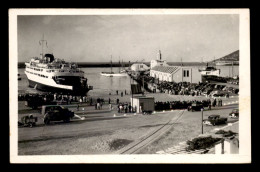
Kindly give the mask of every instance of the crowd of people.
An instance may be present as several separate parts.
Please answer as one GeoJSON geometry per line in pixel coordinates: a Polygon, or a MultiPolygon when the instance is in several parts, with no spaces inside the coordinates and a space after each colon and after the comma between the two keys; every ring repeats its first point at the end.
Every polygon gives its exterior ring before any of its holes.
{"type": "Polygon", "coordinates": [[[130,103],[120,103],[117,105],[117,109],[118,113],[132,113],[133,111],[132,107],[130,103]]]}
{"type": "Polygon", "coordinates": [[[198,102],[202,104],[204,108],[205,107],[208,107],[210,110],[212,106],[213,107],[222,106],[222,99],[218,99],[214,98],[215,99],[200,100],[182,101],[169,101],[165,102],[159,101],[155,102],[155,109],[156,111],[169,110],[182,109],[186,109],[194,103],[198,102]]]}
{"type": "Polygon", "coordinates": [[[71,104],[73,102],[78,102],[80,103],[87,102],[87,96],[74,96],[66,94],[50,93],[43,93],[45,94],[37,93],[28,93],[24,94],[18,94],[18,101],[27,101],[29,100],[34,101],[39,100],[37,101],[48,102],[58,101],[63,102],[69,104],[71,104]]]}

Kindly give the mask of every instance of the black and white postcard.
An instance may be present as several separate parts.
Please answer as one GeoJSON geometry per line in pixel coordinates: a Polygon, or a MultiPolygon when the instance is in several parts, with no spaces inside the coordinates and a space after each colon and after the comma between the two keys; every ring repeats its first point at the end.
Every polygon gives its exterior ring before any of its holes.
{"type": "Polygon", "coordinates": [[[224,163],[251,163],[251,134],[250,53],[249,9],[9,9],[9,43],[10,149],[10,163],[158,163],[162,164],[175,163],[203,163],[207,164],[224,163]]]}

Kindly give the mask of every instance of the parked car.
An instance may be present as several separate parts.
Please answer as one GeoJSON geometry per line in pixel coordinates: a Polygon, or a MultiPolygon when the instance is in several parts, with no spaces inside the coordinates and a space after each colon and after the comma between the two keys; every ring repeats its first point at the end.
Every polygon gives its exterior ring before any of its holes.
{"type": "Polygon", "coordinates": [[[211,96],[215,97],[224,97],[226,95],[223,93],[216,93],[211,96]]]}
{"type": "Polygon", "coordinates": [[[208,125],[213,125],[213,126],[221,124],[225,124],[227,122],[227,118],[221,117],[219,116],[221,115],[211,115],[207,117],[209,118],[204,120],[203,119],[203,124],[208,125]]]}
{"type": "Polygon", "coordinates": [[[36,125],[36,123],[38,119],[37,117],[33,117],[33,115],[29,115],[27,116],[23,116],[21,119],[21,121],[18,121],[18,126],[29,127],[31,128],[36,125]]]}
{"type": "Polygon", "coordinates": [[[203,108],[204,108],[202,103],[200,102],[195,102],[197,103],[192,103],[192,105],[190,106],[188,106],[187,110],[189,111],[193,111],[191,112],[195,111],[199,111],[203,108]]]}
{"type": "Polygon", "coordinates": [[[65,122],[69,122],[72,117],[74,117],[74,112],[71,111],[67,108],[63,106],[57,105],[45,105],[47,106],[42,106],[42,115],[44,115],[44,123],[49,125],[50,121],[59,121],[63,120],[65,122]]]}
{"type": "Polygon", "coordinates": [[[231,113],[229,113],[229,117],[232,118],[239,118],[239,109],[233,109],[231,113]]]}

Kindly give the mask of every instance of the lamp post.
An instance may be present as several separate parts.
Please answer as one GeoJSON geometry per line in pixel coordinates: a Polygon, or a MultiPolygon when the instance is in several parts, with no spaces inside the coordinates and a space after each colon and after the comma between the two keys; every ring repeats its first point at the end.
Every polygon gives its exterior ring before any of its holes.
{"type": "Polygon", "coordinates": [[[201,108],[202,115],[202,119],[201,123],[202,127],[202,135],[203,133],[203,110],[205,109],[201,108]]]}

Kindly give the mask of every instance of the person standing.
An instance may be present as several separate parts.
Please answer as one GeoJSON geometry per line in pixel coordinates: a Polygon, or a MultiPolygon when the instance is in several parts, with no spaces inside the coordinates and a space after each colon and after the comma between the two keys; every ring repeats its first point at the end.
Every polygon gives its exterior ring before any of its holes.
{"type": "Polygon", "coordinates": [[[216,97],[213,102],[213,107],[217,106],[216,105],[216,97]]]}
{"type": "Polygon", "coordinates": [[[129,104],[128,108],[130,113],[132,112],[131,105],[129,104]]]}
{"type": "Polygon", "coordinates": [[[120,110],[120,113],[124,112],[123,111],[123,106],[121,105],[119,106],[120,110]]]}
{"type": "Polygon", "coordinates": [[[125,103],[124,109],[125,107],[125,113],[127,113],[128,109],[127,105],[125,103]]]}
{"type": "Polygon", "coordinates": [[[117,106],[118,112],[119,114],[120,112],[120,106],[119,105],[117,106]]]}
{"type": "Polygon", "coordinates": [[[91,107],[92,106],[93,100],[91,96],[90,103],[91,107]]]}
{"type": "Polygon", "coordinates": [[[108,103],[111,104],[111,99],[109,97],[108,103]]]}
{"type": "Polygon", "coordinates": [[[82,98],[80,98],[79,102],[80,100],[80,104],[82,104],[82,98]]]}
{"type": "Polygon", "coordinates": [[[210,99],[211,101],[211,105],[213,108],[214,104],[214,99],[210,99]]]}
{"type": "Polygon", "coordinates": [[[208,104],[208,109],[211,110],[211,103],[208,104]]]}

